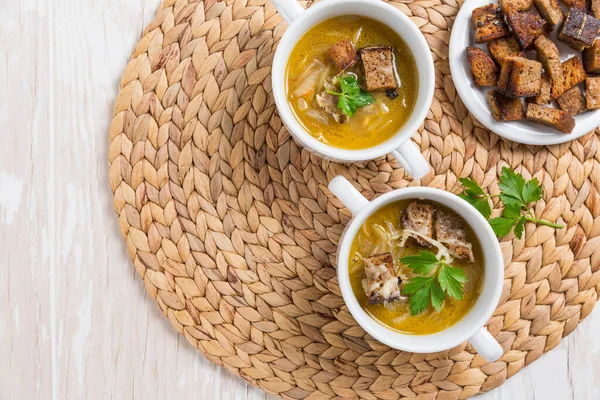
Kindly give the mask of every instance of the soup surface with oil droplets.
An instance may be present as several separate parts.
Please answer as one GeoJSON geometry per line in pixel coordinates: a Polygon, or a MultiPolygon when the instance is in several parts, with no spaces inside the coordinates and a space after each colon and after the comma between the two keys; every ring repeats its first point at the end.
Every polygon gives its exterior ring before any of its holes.
{"type": "MultiPolygon", "coordinates": [[[[397,237],[403,230],[401,222],[402,212],[412,200],[393,202],[381,208],[368,218],[358,232],[353,241],[348,262],[350,279],[353,291],[361,307],[373,318],[385,326],[406,334],[423,335],[437,333],[455,324],[463,318],[475,304],[483,288],[484,272],[483,255],[480,244],[470,227],[466,226],[468,239],[472,245],[474,263],[466,260],[454,259],[451,266],[463,269],[469,279],[464,286],[464,296],[461,301],[447,297],[440,312],[430,307],[425,311],[416,315],[411,315],[408,298],[401,296],[399,300],[385,304],[369,304],[362,282],[365,277],[364,258],[387,252],[391,252],[398,275],[409,280],[414,276],[413,271],[400,263],[398,259],[410,255],[414,255],[425,249],[417,245],[413,239],[408,239],[402,247],[397,240],[389,240],[390,237],[397,237]]],[[[448,208],[438,203],[427,202],[439,209],[451,212],[448,208]]]]}
{"type": "Polygon", "coordinates": [[[337,148],[355,150],[369,148],[384,142],[396,134],[409,118],[416,102],[418,87],[418,74],[414,58],[408,46],[397,33],[384,24],[368,18],[356,16],[343,16],[327,20],[316,25],[304,34],[294,48],[288,62],[286,74],[286,88],[288,101],[296,118],[309,133],[320,141],[337,148]],[[364,70],[359,56],[359,62],[343,71],[338,71],[328,54],[328,50],[345,38],[350,39],[356,50],[374,46],[390,46],[393,50],[394,65],[397,84],[395,99],[389,98],[384,90],[373,91],[374,102],[357,110],[356,114],[343,123],[337,122],[317,104],[316,96],[326,90],[326,82],[330,82],[341,75],[350,74],[356,77],[362,89],[365,89],[365,81],[364,70]]]}

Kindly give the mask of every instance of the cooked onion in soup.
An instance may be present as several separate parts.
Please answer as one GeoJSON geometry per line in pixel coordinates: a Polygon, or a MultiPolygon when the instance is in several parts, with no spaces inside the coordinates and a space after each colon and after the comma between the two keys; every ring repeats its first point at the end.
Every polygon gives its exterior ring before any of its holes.
{"type": "Polygon", "coordinates": [[[352,244],[349,259],[349,272],[353,291],[361,307],[375,319],[384,325],[404,333],[421,335],[439,332],[453,325],[465,316],[477,300],[483,285],[484,269],[483,256],[480,244],[471,229],[462,218],[443,205],[428,201],[410,200],[392,203],[381,208],[368,218],[358,232],[352,244]],[[453,298],[451,290],[441,293],[436,292],[442,300],[436,307],[426,299],[424,311],[415,312],[411,307],[420,300],[411,298],[409,285],[428,279],[444,283],[439,276],[441,268],[445,268],[461,279],[462,290],[461,299],[453,298]],[[436,268],[426,271],[432,265],[422,264],[415,270],[415,257],[426,260],[425,255],[434,260],[440,260],[436,268]]]}
{"type": "Polygon", "coordinates": [[[378,21],[358,16],[344,16],[330,19],[316,25],[303,35],[291,53],[287,68],[286,76],[288,101],[297,119],[312,136],[329,145],[345,149],[364,149],[380,144],[393,136],[403,125],[411,114],[416,100],[418,87],[418,75],[414,58],[407,44],[391,29],[378,21]]]}

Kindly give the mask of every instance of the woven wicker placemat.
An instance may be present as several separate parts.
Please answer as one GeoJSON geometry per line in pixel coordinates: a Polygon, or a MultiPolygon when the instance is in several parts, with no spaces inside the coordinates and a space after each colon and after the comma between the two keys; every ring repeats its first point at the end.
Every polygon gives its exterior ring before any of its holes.
{"type": "Polygon", "coordinates": [[[506,142],[475,123],[457,96],[447,62],[449,29],[460,5],[452,0],[391,1],[418,25],[430,44],[436,67],[436,95],[426,121],[414,139],[433,168],[421,182],[412,182],[392,158],[345,166],[322,159],[297,146],[281,123],[271,94],[270,69],[275,46],[287,27],[267,0],[238,0],[218,1],[166,0],[140,40],[122,77],[110,132],[110,181],[120,225],[130,256],[148,291],[175,328],[208,358],[270,393],[292,399],[308,398],[459,399],[493,388],[554,347],[590,313],[600,292],[599,137],[592,133],[572,143],[544,148],[506,142]],[[534,174],[544,185],[544,199],[534,206],[536,215],[568,226],[561,230],[528,224],[524,240],[507,237],[501,243],[506,265],[503,296],[488,328],[506,350],[498,362],[487,363],[466,344],[437,354],[414,354],[392,350],[371,338],[357,325],[342,302],[334,269],[336,245],[350,215],[325,187],[337,173],[348,177],[368,198],[408,185],[424,185],[458,192],[457,178],[471,176],[493,193],[498,193],[497,175],[504,164],[516,169],[528,178],[534,174]]]}

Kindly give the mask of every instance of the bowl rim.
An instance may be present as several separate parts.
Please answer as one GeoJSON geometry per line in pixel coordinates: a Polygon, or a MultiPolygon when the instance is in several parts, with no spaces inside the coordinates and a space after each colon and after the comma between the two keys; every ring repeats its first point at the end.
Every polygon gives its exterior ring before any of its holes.
{"type": "Polygon", "coordinates": [[[416,25],[403,13],[391,5],[379,0],[327,0],[318,3],[304,11],[288,28],[279,43],[274,58],[272,72],[272,87],[276,105],[281,119],[292,135],[306,147],[320,154],[333,159],[347,161],[360,161],[369,160],[383,156],[399,148],[415,134],[424,121],[431,106],[435,87],[435,70],[430,50],[425,38],[416,25]],[[291,52],[302,35],[317,24],[331,18],[346,15],[358,15],[374,19],[386,25],[393,30],[405,41],[412,53],[416,64],[419,85],[417,98],[411,115],[401,128],[389,139],[373,147],[354,150],[338,148],[324,143],[311,135],[297,120],[287,100],[286,70],[291,52]],[[386,18],[394,19],[393,25],[381,20],[386,18]],[[373,15],[380,12],[379,17],[373,15]],[[361,10],[353,13],[352,10],[361,10]]]}
{"type": "Polygon", "coordinates": [[[351,219],[342,235],[337,254],[337,273],[340,289],[346,305],[358,324],[368,333],[379,341],[395,349],[419,353],[429,353],[448,350],[468,340],[484,327],[493,314],[500,300],[504,278],[504,262],[500,245],[489,223],[477,210],[464,200],[454,194],[438,189],[426,187],[410,187],[393,190],[373,200],[351,219]],[[396,201],[410,199],[424,199],[439,203],[452,210],[462,217],[470,226],[480,242],[485,262],[484,286],[478,298],[467,314],[456,323],[439,332],[423,335],[406,334],[388,327],[371,316],[361,307],[357,300],[350,283],[350,276],[348,264],[350,248],[356,234],[367,218],[380,208],[396,201]]]}

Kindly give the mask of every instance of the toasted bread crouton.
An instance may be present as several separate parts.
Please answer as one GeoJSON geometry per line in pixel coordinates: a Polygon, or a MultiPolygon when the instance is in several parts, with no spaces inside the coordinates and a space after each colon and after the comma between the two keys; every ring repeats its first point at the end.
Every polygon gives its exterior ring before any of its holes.
{"type": "Polygon", "coordinates": [[[552,99],[558,98],[564,91],[563,86],[564,82],[563,73],[559,50],[553,42],[545,36],[541,34],[534,43],[538,57],[550,79],[552,86],[551,92],[552,94],[552,99]]]}
{"type": "Polygon", "coordinates": [[[563,1],[569,8],[573,8],[585,11],[587,10],[587,0],[563,0],[563,1]]]}
{"type": "Polygon", "coordinates": [[[488,92],[488,102],[493,118],[497,121],[515,121],[525,119],[525,114],[523,107],[522,100],[518,98],[508,98],[496,90],[488,92]]]}
{"type": "Polygon", "coordinates": [[[496,86],[498,75],[498,69],[496,65],[486,52],[476,47],[467,47],[467,53],[473,76],[476,86],[496,86]]]}
{"type": "Polygon", "coordinates": [[[413,231],[417,233],[411,236],[420,246],[427,247],[433,246],[430,242],[422,238],[422,236],[433,237],[433,215],[435,211],[434,207],[431,205],[414,201],[407,206],[404,210],[401,219],[401,223],[404,229],[413,231]]]}
{"type": "Polygon", "coordinates": [[[563,77],[563,88],[565,91],[582,82],[586,79],[587,75],[584,69],[583,64],[579,56],[575,56],[562,63],[563,77]]]}
{"type": "Polygon", "coordinates": [[[391,302],[397,300],[400,296],[399,283],[402,281],[396,276],[391,253],[390,252],[364,259],[364,266],[366,279],[363,280],[363,287],[367,295],[369,304],[378,304],[391,302]]]}
{"type": "Polygon", "coordinates": [[[537,9],[544,19],[551,25],[556,25],[562,23],[564,19],[564,15],[557,0],[534,0],[537,9]]]}
{"type": "Polygon", "coordinates": [[[537,104],[529,103],[527,110],[527,119],[539,123],[556,128],[558,130],[564,133],[571,133],[575,125],[575,121],[573,117],[564,111],[542,106],[537,104]]]}
{"type": "Polygon", "coordinates": [[[505,10],[506,19],[510,27],[513,31],[521,47],[525,49],[529,47],[535,40],[539,36],[545,31],[546,21],[541,18],[538,14],[532,11],[511,11],[505,10]]]}
{"type": "Polygon", "coordinates": [[[519,44],[514,36],[508,36],[493,40],[487,43],[488,50],[492,58],[499,64],[507,57],[512,57],[516,56],[521,57],[525,57],[525,52],[523,52],[519,44]]]}
{"type": "Polygon", "coordinates": [[[570,115],[574,116],[587,110],[586,101],[581,90],[577,85],[568,90],[559,97],[558,97],[557,101],[561,109],[566,112],[570,115]]]}
{"type": "Polygon", "coordinates": [[[474,260],[472,248],[472,244],[467,239],[467,233],[464,221],[459,216],[440,210],[436,210],[434,228],[437,240],[448,247],[449,253],[454,257],[467,260],[473,262],[474,260]]]}
{"type": "Polygon", "coordinates": [[[541,91],[542,71],[542,64],[536,61],[527,59],[522,57],[509,57],[502,62],[500,75],[498,81],[498,88],[497,90],[509,97],[533,97],[539,95],[541,91]]]}
{"type": "Polygon", "coordinates": [[[587,107],[589,110],[593,110],[600,109],[600,77],[590,77],[586,79],[586,91],[587,107]]]}
{"type": "Polygon", "coordinates": [[[520,11],[524,11],[529,10],[534,6],[534,0],[499,0],[499,3],[502,10],[520,11]]]}
{"type": "Polygon", "coordinates": [[[366,88],[369,91],[373,91],[391,89],[395,89],[397,86],[394,70],[394,60],[392,47],[387,46],[378,46],[374,47],[369,47],[358,50],[363,64],[365,74],[366,88]]]}
{"type": "Polygon", "coordinates": [[[328,54],[333,63],[336,65],[339,70],[344,70],[354,65],[357,61],[357,53],[355,48],[353,44],[350,39],[345,38],[333,46],[328,50],[328,54]]]}
{"type": "Polygon", "coordinates": [[[600,39],[595,39],[593,46],[585,49],[583,55],[584,68],[587,73],[592,74],[600,74],[600,39]]]}
{"type": "Polygon", "coordinates": [[[539,95],[534,97],[527,98],[527,101],[537,104],[548,104],[552,99],[551,94],[551,90],[552,86],[550,78],[545,74],[542,78],[541,90],[539,95]]]}
{"type": "Polygon", "coordinates": [[[474,9],[472,13],[472,22],[476,43],[484,43],[494,39],[506,36],[510,34],[509,28],[504,19],[504,14],[498,5],[492,4],[488,4],[488,5],[474,9]]]}
{"type": "Polygon", "coordinates": [[[600,0],[591,0],[590,9],[591,9],[591,13],[596,19],[600,19],[600,0]]]}
{"type": "Polygon", "coordinates": [[[567,16],[558,38],[577,50],[581,51],[587,47],[592,46],[594,41],[596,38],[600,29],[600,21],[590,15],[586,14],[586,12],[576,8],[571,8],[567,16]]]}

